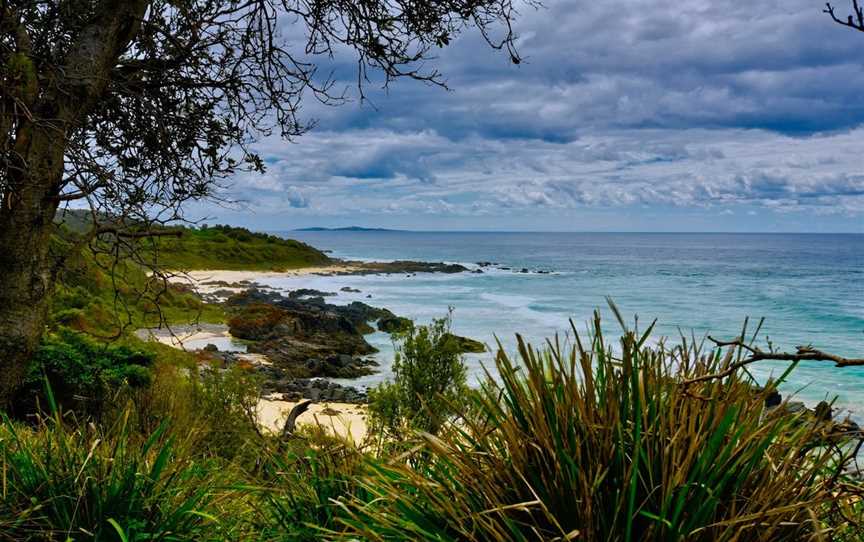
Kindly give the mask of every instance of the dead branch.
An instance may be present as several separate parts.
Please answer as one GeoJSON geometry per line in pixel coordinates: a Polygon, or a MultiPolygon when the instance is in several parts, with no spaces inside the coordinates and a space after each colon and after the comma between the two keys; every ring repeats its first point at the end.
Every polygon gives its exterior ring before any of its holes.
{"type": "Polygon", "coordinates": [[[295,431],[297,418],[305,412],[309,408],[312,403],[311,399],[299,403],[293,407],[285,421],[282,432],[282,438],[289,438],[295,431]]]}
{"type": "Polygon", "coordinates": [[[845,21],[837,17],[834,8],[830,3],[826,3],[826,9],[823,10],[823,13],[828,13],[835,23],[852,28],[859,31],[864,32],[864,8],[860,7],[857,0],[852,0],[854,15],[848,15],[845,21]]]}
{"type": "MultiPolygon", "coordinates": [[[[847,358],[818,350],[808,345],[797,347],[797,351],[793,353],[766,351],[746,343],[740,338],[727,341],[720,341],[710,336],[707,338],[719,348],[730,347],[730,353],[735,349],[746,350],[750,355],[731,364],[724,370],[719,372],[684,380],[682,384],[687,385],[717,379],[721,379],[730,376],[740,369],[750,364],[760,361],[767,360],[796,362],[805,361],[829,361],[834,363],[836,367],[864,366],[864,358],[847,358]]],[[[727,360],[732,358],[727,355],[727,360]]]]}

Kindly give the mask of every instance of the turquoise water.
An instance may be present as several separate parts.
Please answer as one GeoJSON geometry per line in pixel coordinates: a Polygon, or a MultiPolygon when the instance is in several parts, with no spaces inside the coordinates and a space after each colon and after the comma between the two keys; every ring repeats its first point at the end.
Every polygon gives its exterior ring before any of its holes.
{"type": "MultiPolygon", "coordinates": [[[[454,308],[454,332],[493,344],[496,336],[512,350],[516,331],[536,343],[555,335],[566,336],[571,318],[582,332],[595,309],[602,309],[609,331],[616,331],[604,297],[611,296],[625,316],[638,315],[641,327],[658,318],[657,335],[677,339],[681,332],[701,338],[707,333],[728,339],[738,335],[745,317],[757,320],[764,316],[763,338],[786,350],[805,343],[846,356],[864,357],[864,235],[662,234],[323,232],[289,232],[282,235],[299,239],[344,258],[379,259],[410,259],[466,263],[490,261],[519,270],[526,267],[533,273],[493,270],[483,274],[285,278],[261,281],[285,288],[308,287],[336,292],[345,285],[362,290],[361,294],[340,292],[334,302],[364,301],[423,322],[446,314],[449,306],[454,308]]],[[[838,395],[838,406],[855,411],[857,418],[864,414],[864,368],[835,369],[831,364],[807,363],[798,368],[786,388],[810,403],[838,395]]],[[[375,334],[370,340],[382,349],[383,373],[354,382],[362,385],[374,384],[386,377],[392,353],[387,335],[375,334]]],[[[486,355],[469,357],[472,379],[480,376],[486,355]]],[[[762,363],[755,370],[762,377],[782,370],[783,364],[762,363]]]]}

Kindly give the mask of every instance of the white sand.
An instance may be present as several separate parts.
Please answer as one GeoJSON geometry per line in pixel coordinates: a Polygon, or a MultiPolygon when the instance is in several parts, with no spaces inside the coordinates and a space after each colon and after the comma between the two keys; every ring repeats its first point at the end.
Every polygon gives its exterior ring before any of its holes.
{"type": "Polygon", "coordinates": [[[180,332],[175,335],[167,331],[158,333],[154,330],[148,330],[147,338],[151,339],[175,348],[184,349],[184,343],[227,337],[231,337],[226,328],[225,332],[202,331],[180,332]]]}
{"type": "MultiPolygon", "coordinates": [[[[356,444],[360,444],[365,438],[368,430],[366,418],[366,411],[363,405],[339,403],[313,403],[297,420],[297,425],[319,425],[332,434],[352,441],[356,444]]],[[[299,402],[292,402],[269,399],[261,399],[258,404],[258,419],[260,424],[265,430],[275,433],[281,432],[285,419],[291,410],[299,402]]]]}
{"type": "Polygon", "coordinates": [[[327,275],[353,272],[359,270],[356,266],[344,264],[335,265],[306,267],[277,272],[273,271],[223,270],[201,270],[191,271],[177,275],[170,280],[174,282],[193,284],[203,293],[208,293],[215,290],[226,289],[239,291],[244,288],[220,286],[212,284],[203,284],[209,282],[222,282],[233,285],[242,282],[255,282],[263,278],[278,277],[293,277],[317,274],[327,275]]]}

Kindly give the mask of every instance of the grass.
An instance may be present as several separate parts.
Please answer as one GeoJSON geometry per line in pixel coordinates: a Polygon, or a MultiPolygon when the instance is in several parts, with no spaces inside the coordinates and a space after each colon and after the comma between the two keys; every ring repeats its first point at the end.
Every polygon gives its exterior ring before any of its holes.
{"type": "Polygon", "coordinates": [[[745,374],[692,386],[681,385],[685,379],[715,372],[725,362],[719,351],[705,352],[687,342],[674,348],[646,346],[651,329],[640,335],[626,328],[618,345],[605,342],[597,315],[591,336],[568,350],[556,343],[537,351],[520,340],[518,362],[499,350],[495,363],[500,380],[490,376],[461,421],[439,436],[421,435],[420,444],[428,459],[412,470],[403,460],[373,462],[362,484],[371,497],[348,501],[345,539],[506,540],[857,540],[864,532],[854,519],[860,516],[862,483],[843,474],[853,461],[852,453],[838,444],[842,437],[825,437],[826,427],[800,415],[768,414],[763,401],[772,388],[757,393],[745,374]]]}
{"type": "Polygon", "coordinates": [[[198,228],[182,228],[183,235],[179,238],[159,238],[158,243],[158,252],[160,265],[167,269],[182,270],[216,269],[227,270],[277,271],[330,264],[330,258],[320,251],[304,243],[267,234],[252,232],[246,229],[227,226],[204,227],[198,228]]]}
{"type": "Polygon", "coordinates": [[[24,423],[6,419],[0,428],[0,540],[413,540],[462,541],[583,540],[600,541],[673,540],[738,541],[861,540],[864,485],[846,471],[853,459],[848,439],[806,414],[767,410],[763,402],[777,382],[757,391],[746,372],[686,385],[685,380],[715,372],[735,360],[722,351],[688,343],[650,345],[651,330],[624,329],[617,342],[604,338],[598,314],[587,335],[577,335],[569,345],[555,340],[538,350],[520,340],[516,359],[499,349],[482,388],[464,396],[455,418],[437,429],[437,435],[406,430],[407,446],[358,448],[310,429],[287,441],[258,433],[252,414],[258,394],[255,377],[242,371],[208,371],[156,361],[151,385],[118,395],[117,408],[96,419],[62,415],[51,393],[46,415],[24,423]]]}
{"type": "MultiPolygon", "coordinates": [[[[146,239],[138,243],[138,258],[124,257],[116,259],[106,254],[96,253],[88,247],[70,255],[59,275],[51,312],[51,325],[67,327],[101,337],[118,337],[131,330],[165,324],[184,324],[192,322],[222,323],[226,316],[219,306],[203,302],[181,284],[171,284],[151,274],[147,264],[157,264],[162,269],[177,271],[214,269],[264,271],[289,269],[328,264],[331,260],[325,254],[310,246],[297,241],[228,226],[204,227],[198,228],[172,227],[182,236],[146,239]]],[[[80,214],[70,213],[53,242],[53,250],[59,253],[70,253],[74,242],[87,228],[80,214]]]]}
{"type": "Polygon", "coordinates": [[[194,321],[218,323],[224,321],[224,313],[220,306],[205,303],[181,285],[166,284],[162,279],[151,277],[145,267],[126,261],[115,264],[104,256],[95,254],[87,248],[71,256],[59,275],[53,298],[49,319],[49,327],[64,326],[96,336],[117,338],[138,328],[156,326],[166,322],[173,324],[186,324],[194,321]]]}
{"type": "Polygon", "coordinates": [[[69,424],[56,410],[53,416],[39,419],[33,428],[17,424],[7,419],[0,428],[0,458],[3,474],[3,497],[0,509],[0,539],[15,540],[39,539],[74,540],[218,540],[218,521],[214,515],[215,492],[222,470],[210,462],[190,459],[176,453],[176,439],[168,433],[168,423],[164,423],[144,439],[133,433],[127,415],[108,427],[85,424],[69,424]]]}

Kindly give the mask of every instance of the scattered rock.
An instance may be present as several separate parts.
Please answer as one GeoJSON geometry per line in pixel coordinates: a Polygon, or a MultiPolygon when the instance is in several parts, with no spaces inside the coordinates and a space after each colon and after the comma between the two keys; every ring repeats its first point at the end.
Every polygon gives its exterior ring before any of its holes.
{"type": "Polygon", "coordinates": [[[288,297],[291,299],[309,298],[322,297],[328,297],[337,295],[336,293],[330,292],[325,292],[313,289],[302,288],[289,292],[288,297]]]}
{"type": "Polygon", "coordinates": [[[482,353],[486,352],[486,347],[482,342],[472,339],[452,334],[448,334],[448,337],[452,340],[456,341],[460,353],[482,353]]]}
{"type": "Polygon", "coordinates": [[[268,382],[265,386],[266,393],[281,395],[282,400],[289,401],[297,401],[303,399],[309,399],[317,401],[359,404],[367,401],[366,392],[350,386],[345,386],[322,379],[305,379],[301,378],[291,379],[284,379],[268,382]]]}
{"type": "Polygon", "coordinates": [[[346,287],[341,288],[340,291],[344,292],[353,293],[361,293],[361,290],[346,286],[346,287]]]}
{"type": "Polygon", "coordinates": [[[210,343],[206,344],[203,349],[206,352],[217,352],[219,351],[218,347],[214,344],[210,343]]]}
{"type": "Polygon", "coordinates": [[[408,330],[413,326],[413,322],[407,318],[394,316],[379,319],[377,323],[378,329],[383,332],[390,333],[404,332],[408,330]]]}

